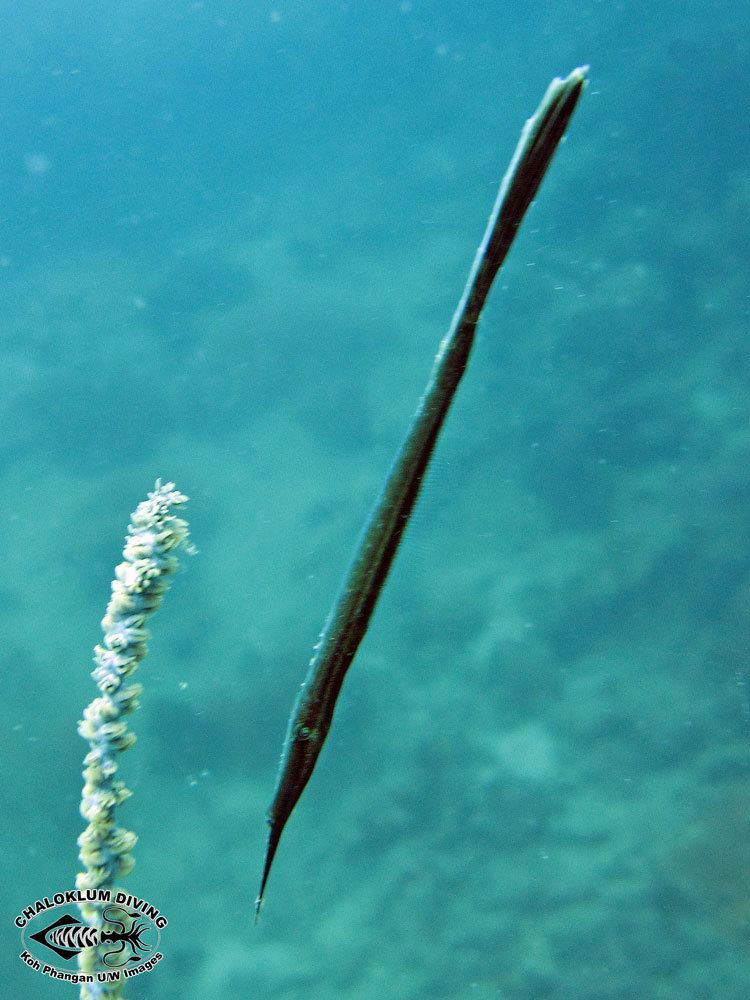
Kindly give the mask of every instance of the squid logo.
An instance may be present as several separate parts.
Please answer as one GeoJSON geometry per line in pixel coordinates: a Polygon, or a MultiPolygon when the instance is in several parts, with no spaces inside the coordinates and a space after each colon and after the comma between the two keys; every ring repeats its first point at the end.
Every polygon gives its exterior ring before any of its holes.
{"type": "Polygon", "coordinates": [[[95,890],[71,890],[46,896],[23,909],[13,921],[20,930],[23,950],[19,957],[31,969],[53,979],[79,983],[118,983],[152,970],[163,957],[159,949],[162,929],[167,926],[168,920],[159,909],[144,899],[119,891],[99,889],[95,890]],[[77,910],[84,905],[95,908],[100,918],[94,926],[84,921],[77,910]],[[80,963],[76,960],[85,952],[89,953],[80,963]]]}

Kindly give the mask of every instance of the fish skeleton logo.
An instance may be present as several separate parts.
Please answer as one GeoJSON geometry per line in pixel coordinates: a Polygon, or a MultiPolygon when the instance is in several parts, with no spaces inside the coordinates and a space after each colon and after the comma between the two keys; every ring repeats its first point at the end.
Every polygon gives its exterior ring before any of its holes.
{"type": "Polygon", "coordinates": [[[139,952],[148,953],[151,947],[142,943],[142,934],[149,927],[146,922],[138,921],[139,914],[135,911],[130,911],[118,906],[108,906],[103,909],[102,917],[109,924],[119,925],[119,930],[110,932],[84,924],[77,918],[67,913],[56,921],[40,931],[29,936],[65,959],[73,958],[85,949],[99,946],[103,964],[111,968],[124,964],[116,959],[126,948],[130,947],[130,955],[126,958],[126,962],[137,962],[140,958],[139,952]],[[133,919],[130,929],[126,931],[126,922],[113,916],[114,912],[133,919]],[[119,945],[110,951],[100,947],[109,943],[119,945]]]}
{"type": "Polygon", "coordinates": [[[39,899],[15,918],[15,923],[22,931],[24,950],[20,956],[27,966],[50,977],[78,983],[117,982],[150,971],[163,956],[158,950],[161,929],[167,925],[167,920],[161,912],[145,900],[115,890],[74,890],[39,899]],[[66,912],[52,920],[38,920],[41,915],[49,916],[48,911],[65,907],[70,909],[80,904],[95,908],[101,916],[100,926],[88,924],[76,913],[66,912]],[[96,970],[58,967],[53,964],[58,959],[71,964],[87,949],[96,949],[96,970]]]}

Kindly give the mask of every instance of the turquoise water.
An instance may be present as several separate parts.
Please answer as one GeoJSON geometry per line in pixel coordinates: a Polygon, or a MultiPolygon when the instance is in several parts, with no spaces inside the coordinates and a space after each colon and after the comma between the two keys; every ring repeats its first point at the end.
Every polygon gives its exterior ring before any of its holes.
{"type": "Polygon", "coordinates": [[[161,965],[128,985],[128,998],[353,998],[553,1000],[746,1000],[750,992],[750,762],[748,490],[750,386],[748,256],[748,12],[732,3],[482,5],[454,2],[239,2],[70,4],[3,4],[0,260],[0,492],[4,572],[0,584],[3,859],[0,886],[3,995],[28,997],[76,995],[22,967],[15,913],[75,880],[82,745],[75,724],[94,692],[89,663],[129,514],[159,476],[187,492],[195,555],[188,558],[153,626],[135,747],[122,762],[133,795],[120,817],[140,838],[127,888],[168,914],[161,965]],[[288,712],[355,539],[412,411],[454,307],[518,132],[552,77],[588,61],[591,82],[489,302],[471,362],[374,620],[347,681],[319,767],[283,838],[258,927],[252,921],[270,800],[288,712]]]}

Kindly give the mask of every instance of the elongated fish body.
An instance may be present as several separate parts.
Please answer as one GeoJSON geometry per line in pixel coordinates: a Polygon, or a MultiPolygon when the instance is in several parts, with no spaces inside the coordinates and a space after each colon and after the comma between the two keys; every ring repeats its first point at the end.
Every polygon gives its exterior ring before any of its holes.
{"type": "Polygon", "coordinates": [[[588,67],[580,67],[564,79],[553,80],[534,115],[527,122],[501,186],[481,244],[448,332],[440,345],[426,389],[421,398],[406,435],[363,530],[349,568],[324,627],[290,717],[273,801],[268,813],[269,834],[263,871],[255,908],[257,920],[271,868],[283,829],[311,776],[330,727],[336,702],[345,676],[361,642],[419,492],[420,486],[445,418],[468,361],[480,315],[493,282],[564,133],[582,91],[588,67]]]}

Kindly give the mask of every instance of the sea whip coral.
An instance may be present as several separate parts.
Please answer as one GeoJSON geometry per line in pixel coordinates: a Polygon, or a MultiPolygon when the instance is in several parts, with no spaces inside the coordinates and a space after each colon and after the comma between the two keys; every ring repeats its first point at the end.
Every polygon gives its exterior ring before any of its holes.
{"type": "MultiPolygon", "coordinates": [[[[95,646],[95,668],[92,674],[101,694],[86,708],[77,730],[90,745],[90,752],[86,755],[81,813],[89,824],[79,837],[80,859],[86,869],[75,878],[78,889],[111,889],[117,879],[133,870],[134,862],[131,852],[137,840],[136,834],[115,824],[115,809],[132,793],[117,777],[117,756],[133,745],[136,736],[128,730],[126,717],[136,709],[143,686],[128,681],[146,654],[149,634],[144,625],[160,604],[178,564],[177,550],[189,547],[187,523],[172,512],[187,502],[187,497],[176,490],[174,484],[157,481],[154,489],[132,514],[121,564],[116,567],[111,596],[102,624],[103,644],[95,646]]],[[[81,1000],[121,997],[121,983],[84,984],[81,989],[81,1000]]],[[[105,926],[101,905],[81,904],[82,919],[101,930],[105,926]]],[[[100,969],[96,948],[82,952],[79,962],[82,971],[90,974],[100,969]]]]}

